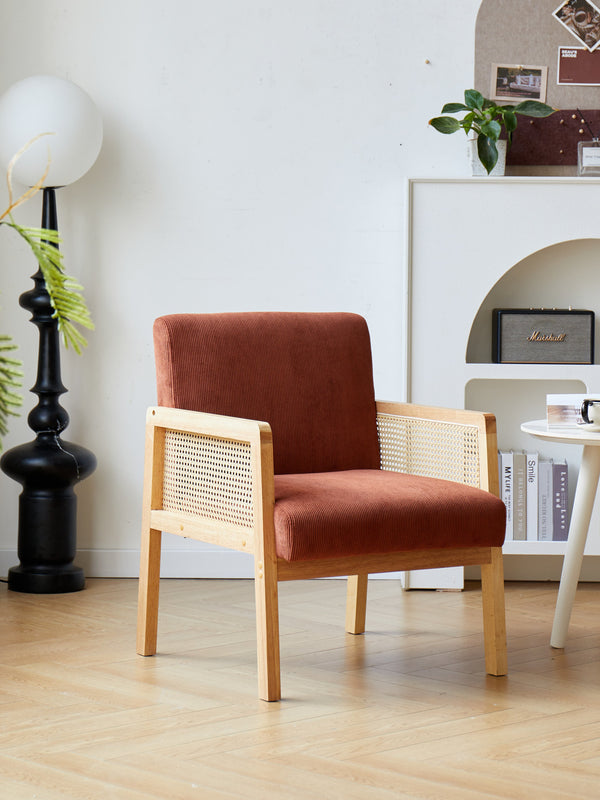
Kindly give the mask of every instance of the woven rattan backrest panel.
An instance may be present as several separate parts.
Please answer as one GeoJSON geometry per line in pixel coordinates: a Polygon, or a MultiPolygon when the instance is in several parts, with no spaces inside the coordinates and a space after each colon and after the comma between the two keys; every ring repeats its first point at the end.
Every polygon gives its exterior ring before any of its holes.
{"type": "Polygon", "coordinates": [[[163,510],[188,514],[246,527],[253,527],[254,517],[252,487],[251,445],[198,434],[167,430],[165,434],[165,448],[163,490],[163,510]]]}
{"type": "Polygon", "coordinates": [[[382,469],[451,480],[476,487],[480,486],[480,470],[478,429],[474,426],[433,420],[405,417],[378,413],[377,419],[380,447],[382,469]]]}

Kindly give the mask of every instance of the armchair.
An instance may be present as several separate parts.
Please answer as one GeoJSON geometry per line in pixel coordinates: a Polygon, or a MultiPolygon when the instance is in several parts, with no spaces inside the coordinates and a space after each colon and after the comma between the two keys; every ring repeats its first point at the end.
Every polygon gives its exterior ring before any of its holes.
{"type": "Polygon", "coordinates": [[[159,405],[148,410],[139,593],[137,651],[142,655],[156,654],[157,639],[161,530],[250,553],[254,555],[259,697],[269,701],[280,700],[278,581],[348,575],[346,631],[358,635],[365,630],[368,573],[481,564],[485,663],[488,674],[506,675],[506,656],[502,554],[506,510],[499,499],[495,418],[490,414],[375,401],[369,333],[363,318],[347,313],[235,313],[231,314],[179,314],[159,318],[153,325],[159,405]]]}

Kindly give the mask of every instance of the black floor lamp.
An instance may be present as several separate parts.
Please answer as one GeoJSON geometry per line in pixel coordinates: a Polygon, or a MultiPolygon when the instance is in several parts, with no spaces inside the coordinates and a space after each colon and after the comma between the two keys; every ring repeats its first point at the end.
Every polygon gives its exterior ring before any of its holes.
{"type": "MultiPolygon", "coordinates": [[[[58,399],[66,390],[61,381],[59,332],[42,271],[33,274],[34,288],[20,296],[20,305],[32,313],[31,320],[39,329],[39,344],[37,378],[32,390],[38,397],[38,404],[29,412],[28,423],[36,435],[34,440],[8,450],[0,461],[0,469],[23,486],[19,501],[18,546],[19,565],[9,569],[8,588],[15,591],[35,593],[73,592],[84,588],[84,571],[73,564],[76,553],[76,500],[74,485],[88,476],[96,467],[95,455],[85,448],[61,439],[70,418],[58,399]]],[[[55,190],[74,182],[84,175],[96,161],[102,142],[102,120],[93,102],[85,92],[73,83],[53,76],[35,76],[14,84],[0,99],[0,159],[5,165],[28,142],[41,134],[50,134],[36,140],[17,161],[13,171],[14,179],[26,186],[34,186],[48,168],[43,191],[42,228],[58,230],[55,190]]]]}

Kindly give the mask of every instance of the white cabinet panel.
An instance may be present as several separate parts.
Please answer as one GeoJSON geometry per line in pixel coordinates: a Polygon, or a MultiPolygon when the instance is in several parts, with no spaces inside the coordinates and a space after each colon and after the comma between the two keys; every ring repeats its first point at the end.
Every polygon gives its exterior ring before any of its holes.
{"type": "MultiPolygon", "coordinates": [[[[535,442],[523,443],[519,422],[545,416],[545,393],[600,391],[600,366],[514,365],[491,364],[491,310],[495,307],[587,307],[600,316],[600,180],[587,178],[487,178],[413,179],[408,182],[408,223],[407,256],[408,321],[407,385],[409,401],[448,406],[471,406],[497,415],[500,446],[508,448],[538,447],[535,442]]],[[[564,552],[563,544],[509,543],[504,552],[529,554],[564,552]]],[[[570,479],[574,486],[580,455],[579,448],[562,446],[561,454],[571,464],[570,479]]],[[[591,533],[586,553],[600,555],[600,535],[591,533]]]]}

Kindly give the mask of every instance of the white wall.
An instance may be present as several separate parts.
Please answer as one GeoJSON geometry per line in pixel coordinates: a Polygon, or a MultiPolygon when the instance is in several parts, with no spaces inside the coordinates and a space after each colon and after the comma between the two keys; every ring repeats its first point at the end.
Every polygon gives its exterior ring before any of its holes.
{"type": "MultiPolygon", "coordinates": [[[[427,120],[472,84],[474,29],[479,0],[431,0],[426,4],[396,0],[108,0],[21,0],[5,5],[0,33],[0,92],[27,75],[46,73],[72,79],[92,95],[105,119],[105,143],[97,164],[80,182],[59,192],[59,221],[68,271],[82,281],[97,326],[84,357],[64,356],[63,379],[69,390],[63,401],[72,418],[65,437],[91,448],[98,456],[98,471],[79,486],[79,562],[89,575],[137,574],[145,408],[155,401],[151,327],[156,315],[182,311],[263,310],[352,310],[366,315],[372,334],[378,397],[401,398],[403,392],[402,273],[404,258],[404,181],[407,176],[461,175],[464,137],[442,137],[427,126],[427,120]]],[[[16,301],[19,293],[32,287],[28,277],[35,269],[28,254],[5,228],[0,231],[2,328],[18,339],[26,368],[25,389],[34,383],[38,333],[16,301]]],[[[166,574],[240,574],[245,565],[209,553],[202,555],[186,541],[167,542],[166,574]]],[[[15,562],[18,485],[0,475],[0,576],[15,562]]],[[[5,443],[7,447],[33,438],[23,419],[18,419],[5,443]]],[[[17,214],[19,221],[39,222],[38,198],[17,214]]],[[[35,397],[26,396],[25,410],[34,406],[35,397]]]]}

